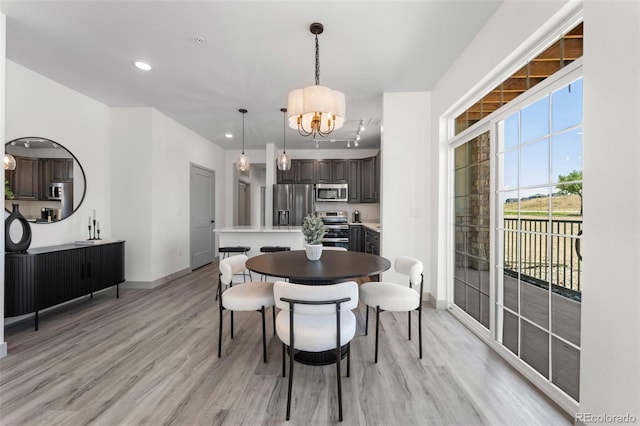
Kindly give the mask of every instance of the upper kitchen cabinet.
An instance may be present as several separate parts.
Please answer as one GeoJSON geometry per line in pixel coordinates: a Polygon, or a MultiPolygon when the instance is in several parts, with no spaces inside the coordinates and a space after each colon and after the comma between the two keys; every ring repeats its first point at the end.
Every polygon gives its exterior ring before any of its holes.
{"type": "Polygon", "coordinates": [[[12,171],[5,171],[7,181],[9,186],[12,190],[16,199],[33,200],[38,199],[38,159],[25,157],[15,156],[16,162],[16,168],[12,171]]]}
{"type": "Polygon", "coordinates": [[[360,202],[365,203],[375,203],[379,202],[380,174],[380,166],[379,153],[378,156],[362,159],[360,165],[360,178],[361,176],[360,185],[361,194],[360,202]]]}
{"type": "Polygon", "coordinates": [[[296,160],[292,160],[291,169],[287,171],[277,170],[277,183],[303,183],[307,184],[312,183],[316,183],[316,160],[310,159],[300,159],[296,160]]]}
{"type": "Polygon", "coordinates": [[[48,192],[50,184],[54,182],[73,182],[73,159],[59,158],[42,158],[38,160],[39,165],[38,170],[38,183],[39,200],[48,200],[49,196],[48,192]]]}
{"type": "Polygon", "coordinates": [[[348,180],[347,182],[349,186],[348,193],[349,203],[359,203],[361,199],[360,179],[361,159],[350,159],[347,164],[348,174],[348,180]]]}
{"type": "Polygon", "coordinates": [[[342,159],[327,159],[323,160],[317,160],[316,164],[317,178],[317,183],[348,183],[348,160],[342,159]]]}

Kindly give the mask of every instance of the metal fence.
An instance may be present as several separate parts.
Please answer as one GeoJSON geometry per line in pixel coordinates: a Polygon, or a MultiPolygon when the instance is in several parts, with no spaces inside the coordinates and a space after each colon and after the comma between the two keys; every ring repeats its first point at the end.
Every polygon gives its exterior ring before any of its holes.
{"type": "Polygon", "coordinates": [[[515,276],[519,272],[522,280],[544,287],[551,283],[554,290],[575,297],[580,295],[582,288],[582,261],[580,248],[582,229],[582,220],[570,220],[513,218],[504,218],[504,269],[515,276]]]}

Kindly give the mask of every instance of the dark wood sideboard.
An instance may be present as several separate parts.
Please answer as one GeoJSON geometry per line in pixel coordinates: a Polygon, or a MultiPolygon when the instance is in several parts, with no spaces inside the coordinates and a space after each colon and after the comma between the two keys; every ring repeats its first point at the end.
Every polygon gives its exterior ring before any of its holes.
{"type": "Polygon", "coordinates": [[[87,295],[93,296],[93,292],[116,285],[116,297],[119,298],[119,284],[125,281],[125,248],[124,241],[114,241],[91,245],[68,244],[30,249],[25,253],[5,253],[5,317],[35,313],[35,330],[38,331],[38,315],[39,311],[67,301],[87,295]]]}

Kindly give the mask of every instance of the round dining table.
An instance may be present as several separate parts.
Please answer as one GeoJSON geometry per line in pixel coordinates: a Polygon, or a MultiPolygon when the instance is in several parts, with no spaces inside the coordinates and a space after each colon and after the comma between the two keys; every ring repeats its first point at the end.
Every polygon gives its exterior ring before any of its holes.
{"type": "Polygon", "coordinates": [[[250,270],[268,276],[287,278],[290,282],[311,285],[325,285],[345,281],[352,278],[375,276],[389,269],[391,265],[390,260],[377,255],[352,251],[340,251],[324,250],[319,260],[309,261],[304,250],[296,251],[285,251],[270,253],[253,257],[247,260],[246,267],[250,270]]]}
{"type": "MultiPolygon", "coordinates": [[[[319,260],[309,261],[306,256],[306,251],[302,250],[295,251],[281,251],[252,257],[246,261],[246,267],[250,270],[263,275],[286,278],[293,283],[311,285],[327,285],[345,281],[354,278],[376,276],[390,268],[391,264],[389,260],[380,256],[361,252],[324,250],[319,260]]],[[[297,351],[294,358],[299,362],[312,365],[323,365],[335,363],[335,354],[333,350],[319,352],[313,352],[297,351]]],[[[345,357],[347,345],[341,347],[341,357],[345,357]]]]}

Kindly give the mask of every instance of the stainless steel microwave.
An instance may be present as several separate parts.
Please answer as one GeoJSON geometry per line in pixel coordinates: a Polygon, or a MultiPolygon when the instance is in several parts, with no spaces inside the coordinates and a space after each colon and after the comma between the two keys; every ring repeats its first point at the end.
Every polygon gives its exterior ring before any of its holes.
{"type": "Polygon", "coordinates": [[[348,202],[348,184],[316,184],[316,201],[319,202],[325,201],[336,202],[348,202]]]}

